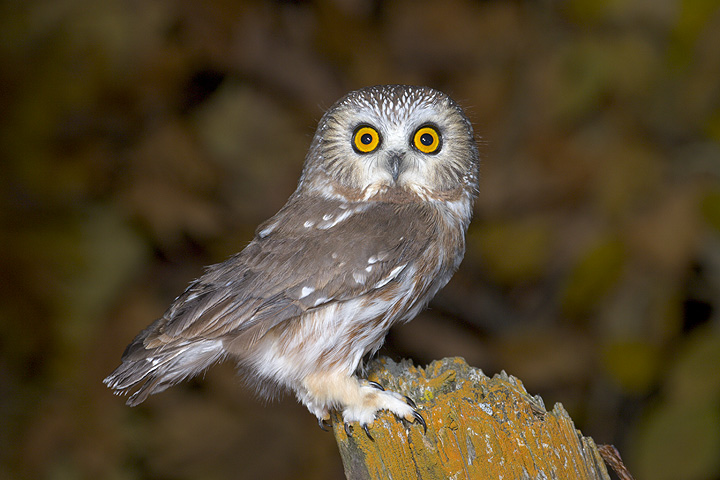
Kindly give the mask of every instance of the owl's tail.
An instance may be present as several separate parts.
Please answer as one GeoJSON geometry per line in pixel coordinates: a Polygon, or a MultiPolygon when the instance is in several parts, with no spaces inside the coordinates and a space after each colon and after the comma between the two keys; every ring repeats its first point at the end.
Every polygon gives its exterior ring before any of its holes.
{"type": "Polygon", "coordinates": [[[225,357],[226,353],[220,340],[206,340],[190,341],[173,345],[169,344],[154,348],[146,348],[143,342],[146,332],[142,332],[128,347],[122,357],[122,364],[102,381],[118,395],[125,395],[135,390],[125,403],[130,406],[135,406],[143,402],[149,395],[158,393],[183,380],[195,376],[225,357]]]}

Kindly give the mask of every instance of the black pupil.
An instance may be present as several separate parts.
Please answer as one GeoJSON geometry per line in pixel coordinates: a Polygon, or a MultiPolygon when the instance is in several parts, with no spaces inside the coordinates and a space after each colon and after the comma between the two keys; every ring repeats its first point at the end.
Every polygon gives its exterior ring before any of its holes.
{"type": "Polygon", "coordinates": [[[420,142],[425,146],[431,146],[434,140],[432,135],[428,133],[423,133],[420,138],[420,142]]]}
{"type": "Polygon", "coordinates": [[[368,133],[364,133],[366,134],[361,135],[360,140],[361,143],[365,145],[368,145],[372,143],[373,139],[372,135],[368,133]]]}

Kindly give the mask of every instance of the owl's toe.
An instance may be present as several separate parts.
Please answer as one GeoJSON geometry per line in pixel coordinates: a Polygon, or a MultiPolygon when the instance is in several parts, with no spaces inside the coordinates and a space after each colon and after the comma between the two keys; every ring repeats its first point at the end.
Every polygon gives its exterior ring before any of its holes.
{"type": "Polygon", "coordinates": [[[423,426],[424,433],[427,433],[427,425],[424,419],[421,414],[417,410],[417,406],[413,400],[407,396],[403,396],[406,402],[412,409],[411,415],[408,417],[404,417],[405,420],[412,423],[417,423],[423,426]]]}
{"type": "Polygon", "coordinates": [[[320,428],[324,431],[329,431],[332,426],[332,425],[329,414],[327,415],[329,416],[325,417],[318,418],[318,424],[320,428]]]}
{"type": "Polygon", "coordinates": [[[425,432],[427,432],[427,425],[423,417],[417,410],[417,406],[410,398],[391,391],[380,390],[374,383],[365,381],[361,388],[362,396],[359,402],[345,406],[343,413],[346,434],[352,435],[351,423],[357,422],[372,441],[373,438],[368,429],[379,411],[387,410],[393,413],[396,418],[412,423],[421,424],[425,432]]]}
{"type": "MultiPolygon", "coordinates": [[[[344,428],[345,432],[348,437],[352,437],[353,435],[353,428],[351,424],[347,422],[344,423],[344,428]]],[[[374,439],[370,433],[369,431],[368,424],[366,423],[362,423],[361,427],[367,436],[369,440],[374,441],[374,439]]]]}
{"type": "Polygon", "coordinates": [[[385,391],[384,387],[379,383],[374,381],[366,380],[364,381],[368,383],[366,384],[381,391],[385,391]]]}
{"type": "Polygon", "coordinates": [[[425,435],[427,432],[427,425],[423,417],[417,410],[413,410],[412,414],[413,416],[413,421],[422,425],[425,435]]]}
{"type": "Polygon", "coordinates": [[[345,433],[349,437],[353,436],[353,426],[356,422],[363,430],[370,440],[374,440],[369,430],[379,411],[385,410],[391,412],[396,418],[409,423],[416,423],[422,425],[426,433],[427,425],[412,399],[392,391],[386,391],[379,383],[341,374],[336,376],[320,375],[316,377],[310,376],[304,380],[304,388],[298,392],[298,396],[308,408],[318,419],[318,423],[321,429],[326,430],[331,426],[330,410],[336,408],[340,410],[345,433]]]}

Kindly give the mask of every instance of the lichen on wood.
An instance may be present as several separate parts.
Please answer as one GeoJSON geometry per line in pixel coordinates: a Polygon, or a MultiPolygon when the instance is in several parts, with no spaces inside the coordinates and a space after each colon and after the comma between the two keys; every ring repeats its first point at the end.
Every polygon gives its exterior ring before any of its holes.
{"type": "Polygon", "coordinates": [[[333,429],[348,479],[526,479],[610,479],[604,463],[592,438],[582,436],[561,404],[557,403],[551,411],[547,411],[541,398],[527,393],[521,381],[503,372],[489,379],[480,369],[470,367],[462,358],[445,358],[420,369],[407,360],[398,363],[386,358],[378,358],[368,366],[367,378],[413,399],[427,423],[427,434],[421,426],[400,421],[387,412],[381,412],[370,426],[372,440],[357,426],[349,437],[338,414],[333,417],[333,429]]]}

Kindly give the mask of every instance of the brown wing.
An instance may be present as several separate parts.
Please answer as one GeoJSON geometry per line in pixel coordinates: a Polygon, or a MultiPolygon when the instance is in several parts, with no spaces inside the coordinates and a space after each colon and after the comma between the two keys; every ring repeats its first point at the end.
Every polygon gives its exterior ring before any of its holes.
{"type": "Polygon", "coordinates": [[[329,302],[343,301],[382,287],[416,259],[426,248],[432,232],[431,212],[421,205],[374,203],[344,206],[339,201],[297,199],[288,203],[278,214],[259,228],[257,237],[240,253],[223,263],[210,267],[204,276],[193,282],[160,319],[146,333],[143,343],[145,348],[156,348],[166,344],[241,334],[253,327],[253,335],[260,335],[279,323],[296,318],[308,309],[317,308],[329,302]]]}
{"type": "Polygon", "coordinates": [[[296,319],[304,312],[327,304],[357,297],[387,285],[425,251],[434,235],[433,211],[420,205],[377,203],[346,205],[340,202],[315,199],[308,201],[295,197],[274,217],[259,228],[255,239],[241,252],[223,263],[210,267],[202,277],[192,283],[173,303],[163,316],[139,334],[125,350],[121,364],[104,382],[120,394],[134,391],[126,403],[136,406],[150,395],[197,374],[225,356],[224,340],[250,344],[275,325],[296,319]]]}

